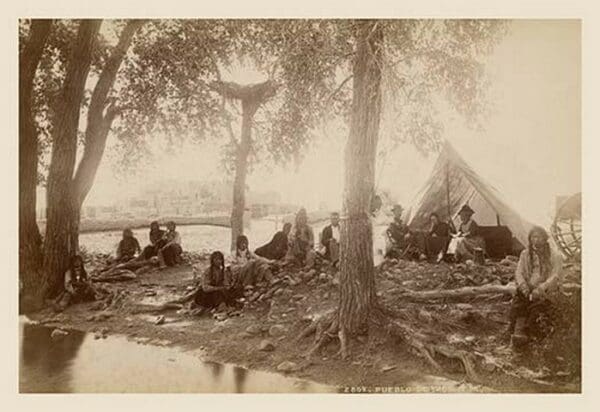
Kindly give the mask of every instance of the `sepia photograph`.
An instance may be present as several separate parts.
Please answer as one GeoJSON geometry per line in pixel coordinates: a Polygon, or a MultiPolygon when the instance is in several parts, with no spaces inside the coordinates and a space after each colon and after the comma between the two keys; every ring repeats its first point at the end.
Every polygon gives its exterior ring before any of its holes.
{"type": "Polygon", "coordinates": [[[14,21],[18,71],[18,136],[15,153],[18,163],[18,269],[18,394],[122,393],[253,394],[419,394],[582,394],[582,148],[582,20],[578,18],[435,17],[269,18],[152,17],[84,18],[55,13],[52,18],[26,14],[14,21]]]}

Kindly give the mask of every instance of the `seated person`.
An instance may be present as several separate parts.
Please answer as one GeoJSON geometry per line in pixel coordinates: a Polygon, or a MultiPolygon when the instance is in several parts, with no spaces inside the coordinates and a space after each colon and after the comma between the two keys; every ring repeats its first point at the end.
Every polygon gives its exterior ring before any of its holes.
{"type": "Polygon", "coordinates": [[[182,251],[180,234],[176,230],[176,225],[172,220],[166,223],[167,231],[163,237],[165,244],[159,249],[158,254],[160,268],[164,268],[167,266],[173,266],[180,261],[182,251]]]}
{"type": "Polygon", "coordinates": [[[485,246],[484,238],[479,233],[479,227],[472,217],[475,212],[466,204],[459,210],[459,216],[461,220],[461,223],[458,229],[458,233],[452,236],[448,248],[447,253],[454,256],[456,262],[470,259],[475,260],[477,252],[483,253],[485,246]]]}
{"type": "Polygon", "coordinates": [[[71,258],[70,266],[65,273],[64,278],[64,291],[56,300],[55,310],[63,310],[71,304],[90,301],[94,301],[96,298],[96,292],[89,279],[85,269],[83,260],[80,255],[76,255],[71,258]]]}
{"type": "Polygon", "coordinates": [[[339,222],[339,213],[335,212],[331,214],[330,221],[330,225],[326,226],[323,230],[321,236],[321,244],[325,249],[324,257],[328,260],[335,264],[338,262],[339,258],[340,227],[339,222]]]}
{"type": "MultiPolygon", "coordinates": [[[[547,231],[540,227],[535,227],[530,230],[528,237],[528,246],[521,253],[515,273],[516,291],[511,302],[509,330],[508,335],[515,335],[515,327],[519,319],[524,320],[520,323],[528,325],[527,319],[533,310],[547,310],[551,305],[560,287],[562,279],[562,257],[549,246],[547,231]]],[[[516,333],[522,338],[525,330],[520,330],[516,333]]]]}
{"type": "Polygon", "coordinates": [[[394,215],[394,219],[390,224],[386,232],[386,250],[385,257],[398,259],[406,257],[417,258],[421,255],[424,248],[419,244],[423,241],[417,235],[412,233],[407,225],[403,222],[402,218],[403,208],[397,204],[392,209],[394,215]]]}
{"type": "Polygon", "coordinates": [[[283,227],[282,230],[276,233],[270,242],[260,247],[255,250],[255,254],[268,259],[279,260],[285,257],[288,247],[288,237],[292,227],[292,223],[286,222],[283,227]]]}
{"type": "Polygon", "coordinates": [[[236,284],[232,281],[230,274],[225,269],[225,263],[223,254],[219,251],[214,251],[210,257],[210,265],[203,274],[200,286],[193,294],[193,300],[194,304],[206,309],[213,309],[224,303],[228,306],[236,306],[236,299],[243,296],[243,287],[240,283],[236,284]]]}
{"type": "Polygon", "coordinates": [[[138,240],[135,238],[131,229],[126,229],[123,231],[122,240],[119,242],[116,254],[116,258],[117,262],[125,262],[130,260],[134,258],[136,254],[141,252],[141,249],[138,240]]]}
{"type": "Polygon", "coordinates": [[[166,242],[163,238],[166,231],[161,230],[158,221],[153,221],[150,225],[149,240],[150,244],[145,247],[139,257],[140,260],[147,260],[152,257],[157,256],[159,250],[164,246],[166,242]]]}
{"type": "Polygon", "coordinates": [[[450,227],[447,223],[440,221],[439,216],[435,213],[430,214],[430,229],[426,236],[426,253],[428,258],[433,259],[435,258],[438,263],[441,262],[445,255],[450,239],[450,227]]]}
{"type": "Polygon", "coordinates": [[[308,224],[308,217],[305,209],[301,208],[298,212],[295,219],[295,223],[288,237],[288,251],[285,257],[286,263],[303,265],[305,269],[311,269],[314,265],[316,255],[314,249],[314,234],[313,230],[308,224]]]}
{"type": "Polygon", "coordinates": [[[236,248],[229,260],[230,264],[228,268],[231,273],[231,277],[235,280],[236,284],[240,284],[244,286],[255,285],[264,282],[270,282],[273,277],[269,264],[275,262],[259,256],[250,251],[248,238],[244,235],[240,235],[236,240],[236,248]]]}

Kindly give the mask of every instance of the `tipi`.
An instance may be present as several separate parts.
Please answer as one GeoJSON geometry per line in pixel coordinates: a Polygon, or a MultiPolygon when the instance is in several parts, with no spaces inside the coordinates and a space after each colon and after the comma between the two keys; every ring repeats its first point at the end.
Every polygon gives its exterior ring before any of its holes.
{"type": "Polygon", "coordinates": [[[435,212],[444,221],[451,221],[458,227],[458,211],[464,204],[468,204],[476,213],[474,217],[477,223],[482,226],[504,226],[509,229],[513,237],[521,247],[527,245],[527,236],[532,224],[527,221],[502,200],[500,194],[495,188],[488,184],[465,162],[447,140],[434,166],[432,174],[416,197],[408,212],[408,218],[409,226],[414,229],[425,229],[429,226],[429,215],[435,212]]]}

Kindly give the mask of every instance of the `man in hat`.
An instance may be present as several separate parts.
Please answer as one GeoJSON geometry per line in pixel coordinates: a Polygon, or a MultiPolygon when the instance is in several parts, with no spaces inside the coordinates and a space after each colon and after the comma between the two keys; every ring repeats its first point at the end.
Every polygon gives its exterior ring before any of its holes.
{"type": "Polygon", "coordinates": [[[401,205],[397,204],[393,206],[392,211],[394,215],[394,219],[390,224],[386,232],[387,239],[386,246],[386,251],[385,258],[401,258],[407,255],[408,250],[411,245],[411,234],[407,225],[403,222],[402,217],[403,209],[401,205]]]}
{"type": "Polygon", "coordinates": [[[468,204],[464,204],[458,213],[461,223],[456,234],[452,238],[448,247],[448,254],[454,255],[456,261],[459,262],[465,260],[475,260],[476,254],[477,253],[483,254],[485,243],[483,238],[480,234],[479,227],[472,217],[475,212],[468,204]]]}

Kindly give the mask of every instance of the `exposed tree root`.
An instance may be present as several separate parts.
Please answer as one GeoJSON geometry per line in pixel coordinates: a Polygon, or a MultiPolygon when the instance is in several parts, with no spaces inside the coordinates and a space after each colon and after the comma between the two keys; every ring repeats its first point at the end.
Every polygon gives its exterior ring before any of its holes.
{"type": "MultiPolygon", "coordinates": [[[[474,356],[467,351],[453,348],[449,345],[437,343],[435,337],[423,334],[406,322],[399,319],[397,315],[387,309],[378,307],[372,313],[370,326],[375,326],[380,330],[386,330],[390,336],[399,338],[419,356],[423,358],[438,372],[443,372],[444,369],[435,357],[442,357],[448,359],[455,359],[461,362],[467,379],[472,382],[478,382],[479,378],[475,369],[474,356]]],[[[308,337],[314,333],[315,339],[313,344],[305,356],[309,359],[333,339],[337,338],[341,344],[337,355],[346,360],[349,356],[349,341],[351,337],[344,328],[339,325],[337,313],[331,313],[311,322],[300,334],[298,340],[308,337]]],[[[373,338],[369,332],[369,340],[373,338]]]]}

